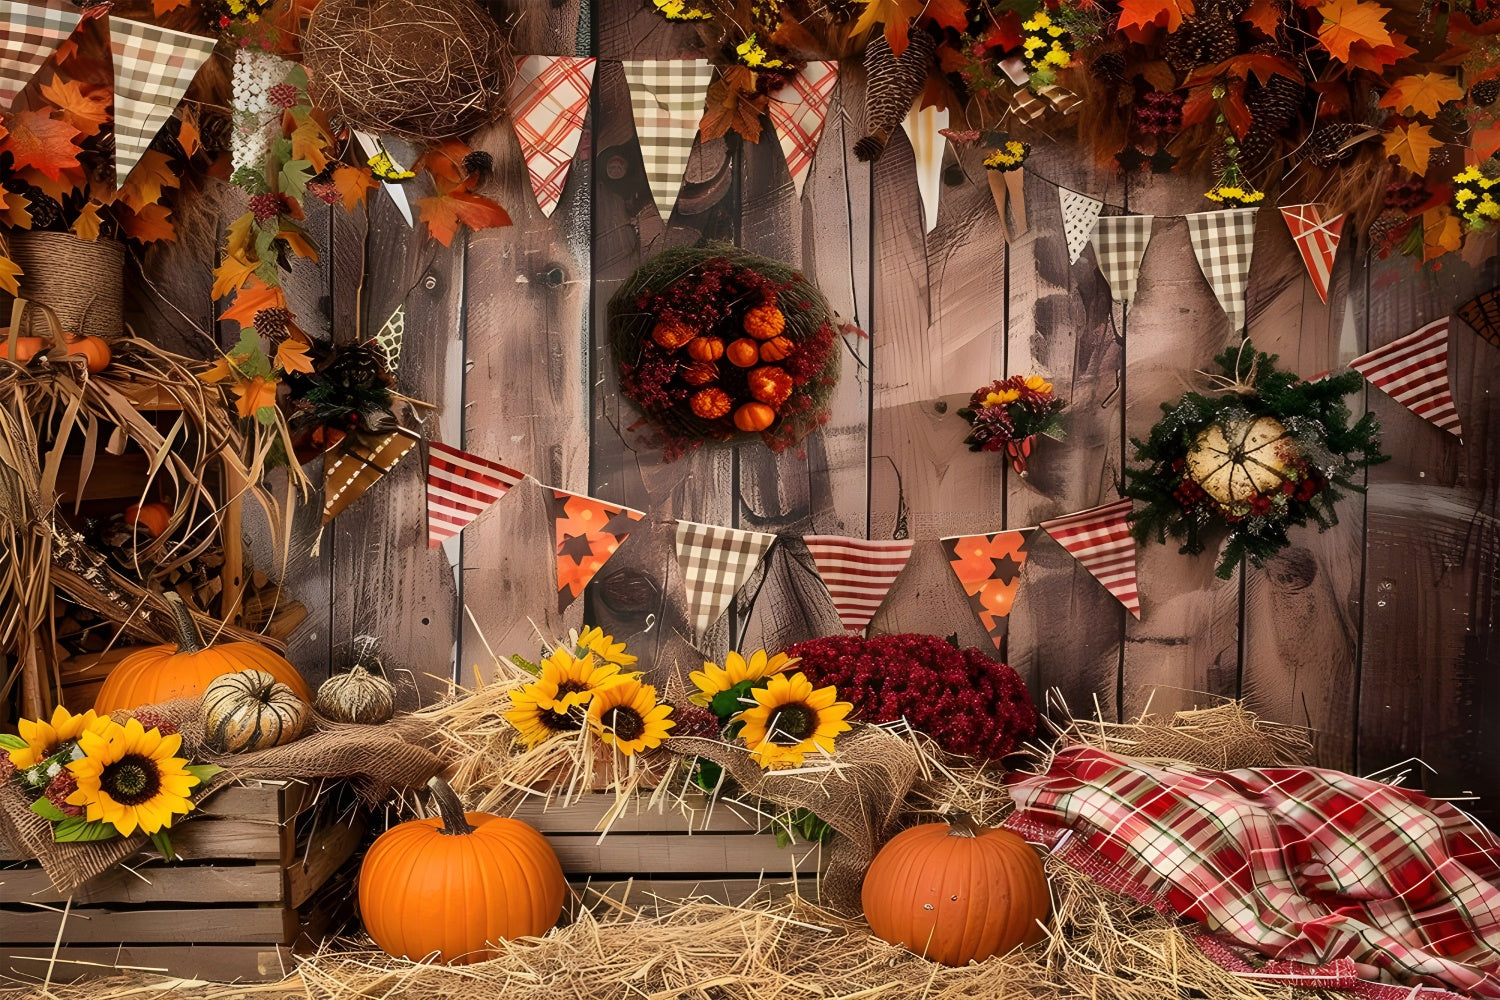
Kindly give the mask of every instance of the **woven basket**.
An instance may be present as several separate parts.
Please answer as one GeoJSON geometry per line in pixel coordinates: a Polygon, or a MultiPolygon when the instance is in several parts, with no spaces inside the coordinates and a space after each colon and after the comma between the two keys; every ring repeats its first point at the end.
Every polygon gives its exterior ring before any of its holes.
{"type": "MultiPolygon", "coordinates": [[[[66,332],[112,339],[123,335],[123,276],[125,255],[123,243],[107,240],[86,241],[67,233],[36,231],[16,231],[8,237],[10,256],[25,272],[19,279],[22,297],[52,308],[66,332]]],[[[29,314],[27,333],[37,336],[51,335],[44,316],[37,309],[29,314]]]]}

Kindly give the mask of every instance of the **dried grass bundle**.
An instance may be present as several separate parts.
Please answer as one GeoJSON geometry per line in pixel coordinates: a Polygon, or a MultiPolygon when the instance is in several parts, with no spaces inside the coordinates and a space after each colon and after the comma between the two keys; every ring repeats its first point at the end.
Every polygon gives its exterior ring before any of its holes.
{"type": "Polygon", "coordinates": [[[1136,720],[1126,723],[1105,722],[1098,716],[1091,719],[1072,719],[1059,729],[1059,746],[1081,744],[1155,764],[1189,764],[1220,770],[1276,766],[1305,765],[1312,761],[1314,750],[1309,731],[1301,727],[1268,722],[1246,708],[1243,702],[1232,700],[1210,708],[1179,711],[1167,719],[1149,714],[1149,705],[1136,720]]]}

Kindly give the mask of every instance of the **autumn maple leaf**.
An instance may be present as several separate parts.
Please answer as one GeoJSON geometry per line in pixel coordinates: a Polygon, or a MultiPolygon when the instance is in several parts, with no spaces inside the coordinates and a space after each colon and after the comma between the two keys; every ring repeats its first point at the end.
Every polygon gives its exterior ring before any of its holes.
{"type": "Polygon", "coordinates": [[[1269,38],[1276,37],[1286,13],[1284,6],[1276,0],[1253,0],[1240,16],[1240,20],[1251,25],[1260,33],[1269,38]]]}
{"type": "Polygon", "coordinates": [[[913,19],[920,18],[962,32],[968,27],[966,6],[963,0],[863,0],[865,8],[855,25],[854,34],[873,28],[877,24],[884,24],[884,34],[893,54],[899,57],[909,45],[909,32],[913,19]]]}
{"type": "Polygon", "coordinates": [[[1428,169],[1431,152],[1445,145],[1442,141],[1433,137],[1431,127],[1420,124],[1411,124],[1405,127],[1395,126],[1384,138],[1384,149],[1387,156],[1396,158],[1400,165],[1418,175],[1425,175],[1428,169]]]}
{"type": "Polygon", "coordinates": [[[1449,209],[1446,205],[1439,205],[1424,212],[1422,216],[1423,234],[1423,261],[1429,261],[1460,248],[1463,240],[1461,222],[1449,209]]]}
{"type": "Polygon", "coordinates": [[[231,306],[221,314],[220,319],[234,321],[242,327],[253,327],[255,318],[261,311],[270,308],[286,308],[285,295],[280,287],[267,285],[264,281],[252,277],[239,289],[231,306]]]}
{"type": "Polygon", "coordinates": [[[11,152],[14,158],[14,170],[34,168],[47,177],[58,181],[63,170],[80,167],[77,157],[80,148],[75,141],[82,133],[67,121],[52,118],[52,109],[42,112],[24,110],[7,116],[8,134],[0,146],[0,150],[11,152]]]}
{"type": "Polygon", "coordinates": [[[0,254],[0,289],[13,296],[20,296],[20,290],[16,277],[24,273],[21,268],[6,256],[0,254]]]}
{"type": "Polygon", "coordinates": [[[143,243],[175,240],[176,236],[175,226],[170,220],[171,211],[166,206],[158,203],[145,205],[135,212],[127,208],[119,213],[121,226],[130,238],[143,243]]]}
{"type": "Polygon", "coordinates": [[[185,156],[191,158],[201,149],[201,135],[195,114],[190,109],[184,109],[179,128],[177,140],[183,151],[185,156]]]}
{"type": "Polygon", "coordinates": [[[758,143],[762,131],[761,116],[768,102],[766,95],[758,94],[755,73],[746,67],[729,66],[707,91],[705,112],[700,125],[700,133],[704,142],[719,139],[732,129],[750,142],[758,143]]]}
{"type": "Polygon", "coordinates": [[[248,360],[249,354],[232,354],[227,356],[222,356],[217,359],[206,369],[197,376],[200,380],[212,384],[221,382],[238,374],[237,367],[248,360]]]}
{"type": "Polygon", "coordinates": [[[102,220],[99,213],[102,207],[101,203],[95,200],[91,200],[79,210],[79,214],[75,220],[71,229],[73,234],[83,240],[94,241],[98,239],[102,225],[102,220]]]}
{"type": "Polygon", "coordinates": [[[309,354],[309,345],[297,340],[288,338],[279,345],[276,354],[276,364],[284,370],[289,372],[293,371],[307,373],[312,373],[314,368],[313,360],[309,354]]]}
{"type": "Polygon", "coordinates": [[[108,87],[96,86],[85,89],[85,85],[78,80],[66,79],[55,75],[46,83],[41,85],[40,92],[43,99],[57,109],[63,119],[79,129],[83,136],[92,136],[103,123],[110,120],[111,91],[108,87]]]}
{"type": "Polygon", "coordinates": [[[233,385],[233,390],[238,398],[237,403],[237,411],[241,417],[250,417],[255,415],[258,410],[275,405],[277,381],[257,376],[233,385]]]}
{"type": "Polygon", "coordinates": [[[1394,41],[1384,21],[1389,9],[1371,0],[1331,0],[1318,8],[1325,20],[1318,30],[1318,36],[1325,49],[1341,61],[1349,62],[1351,46],[1361,45],[1371,49],[1392,45],[1394,41]]]}
{"type": "Polygon", "coordinates": [[[1193,16],[1195,9],[1193,0],[1122,0],[1120,7],[1119,29],[1132,41],[1144,42],[1153,27],[1162,27],[1169,33],[1177,30],[1185,19],[1193,16]]]}
{"type": "Polygon", "coordinates": [[[164,189],[178,188],[181,182],[179,176],[171,167],[168,155],[155,149],[148,149],[132,171],[119,192],[119,200],[138,212],[146,206],[159,202],[164,189]]]}
{"type": "Polygon", "coordinates": [[[367,169],[346,165],[340,165],[335,168],[332,174],[332,181],[339,192],[344,209],[352,211],[356,206],[366,204],[368,191],[374,188],[377,182],[367,169]]]}
{"type": "Polygon", "coordinates": [[[329,148],[332,144],[332,140],[317,121],[308,116],[299,123],[291,134],[292,158],[309,161],[314,173],[321,173],[327,166],[329,148]]]}
{"type": "Polygon", "coordinates": [[[215,280],[211,290],[211,295],[214,300],[218,300],[242,288],[255,275],[260,262],[247,259],[239,253],[228,255],[214,272],[215,280]]]}
{"type": "Polygon", "coordinates": [[[511,225],[511,219],[502,207],[490,200],[471,192],[463,184],[446,191],[417,201],[421,219],[427,226],[431,236],[445,246],[450,246],[460,224],[474,230],[511,225]]]}
{"type": "Polygon", "coordinates": [[[1428,72],[1423,74],[1406,75],[1395,80],[1380,101],[1378,106],[1394,109],[1403,114],[1419,114],[1435,118],[1443,104],[1464,98],[1465,91],[1452,76],[1438,72],[1428,72]]]}

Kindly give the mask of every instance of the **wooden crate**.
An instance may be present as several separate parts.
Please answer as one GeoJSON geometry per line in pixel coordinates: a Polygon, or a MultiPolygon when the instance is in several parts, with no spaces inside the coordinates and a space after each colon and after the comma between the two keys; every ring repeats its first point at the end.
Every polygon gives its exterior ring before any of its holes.
{"type": "Polygon", "coordinates": [[[0,975],[36,980],[45,977],[55,942],[61,942],[50,978],[60,982],[127,966],[179,977],[255,981],[277,980],[293,969],[292,952],[301,938],[310,943],[320,936],[319,910],[311,904],[315,891],[355,852],[363,833],[363,821],[319,821],[323,811],[311,811],[312,789],[300,783],[260,782],[220,790],[202,806],[202,815],[173,832],[173,844],[183,859],[170,865],[158,860],[116,868],[91,880],[68,897],[56,891],[37,863],[0,859],[0,975]]]}

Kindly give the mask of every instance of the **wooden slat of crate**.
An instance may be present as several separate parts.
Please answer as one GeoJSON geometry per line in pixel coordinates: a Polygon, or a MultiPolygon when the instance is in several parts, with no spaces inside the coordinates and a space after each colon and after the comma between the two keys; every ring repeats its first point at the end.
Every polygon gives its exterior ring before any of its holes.
{"type": "MultiPolygon", "coordinates": [[[[146,944],[183,942],[204,943],[293,943],[298,932],[297,912],[282,906],[173,909],[137,909],[89,908],[68,913],[63,939],[69,947],[91,944],[115,944],[124,941],[146,944]]],[[[0,941],[18,944],[53,944],[65,917],[62,910],[0,909],[0,941]]]]}
{"type": "MultiPolygon", "coordinates": [[[[73,894],[73,905],[162,903],[221,900],[250,904],[282,902],[287,893],[285,869],[278,863],[237,866],[141,866],[131,870],[117,868],[94,878],[73,894]]],[[[0,870],[0,900],[62,906],[68,896],[53,889],[50,880],[39,867],[15,870],[0,870]]]]}
{"type": "MultiPolygon", "coordinates": [[[[684,833],[756,833],[764,820],[746,807],[723,802],[710,803],[704,795],[693,795],[683,798],[683,805],[670,803],[661,808],[648,807],[646,796],[638,796],[624,807],[608,826],[609,834],[637,832],[684,833]]],[[[545,833],[598,831],[611,811],[616,808],[616,797],[611,794],[589,794],[565,805],[538,796],[523,801],[512,815],[545,833]]]]}
{"type": "Polygon", "coordinates": [[[612,832],[601,839],[597,834],[546,834],[567,874],[596,873],[654,875],[679,872],[743,874],[763,871],[781,873],[799,869],[816,870],[818,848],[800,843],[784,848],[778,847],[774,836],[750,834],[625,834],[612,832]]]}
{"type": "MultiPolygon", "coordinates": [[[[296,969],[291,949],[282,945],[202,945],[182,944],[175,946],[81,947],[64,949],[52,969],[51,982],[61,983],[108,974],[115,968],[143,970],[164,976],[192,980],[216,980],[232,982],[266,982],[280,980],[296,969]]],[[[52,953],[51,947],[10,947],[0,943],[0,977],[39,983],[44,980],[52,953]]]]}

